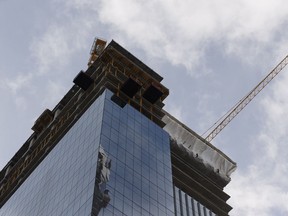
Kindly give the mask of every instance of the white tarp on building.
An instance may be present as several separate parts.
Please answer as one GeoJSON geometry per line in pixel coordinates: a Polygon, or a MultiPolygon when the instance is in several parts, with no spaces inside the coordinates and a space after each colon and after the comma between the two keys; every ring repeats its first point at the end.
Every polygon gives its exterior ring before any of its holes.
{"type": "Polygon", "coordinates": [[[183,145],[194,157],[198,157],[204,164],[209,166],[213,168],[215,172],[220,174],[220,176],[226,180],[230,180],[231,173],[235,171],[236,167],[236,163],[231,160],[231,159],[218,149],[214,147],[214,146],[207,142],[194,132],[182,123],[180,122],[172,116],[170,114],[166,113],[162,120],[166,125],[164,128],[177,143],[179,145],[183,145]]]}

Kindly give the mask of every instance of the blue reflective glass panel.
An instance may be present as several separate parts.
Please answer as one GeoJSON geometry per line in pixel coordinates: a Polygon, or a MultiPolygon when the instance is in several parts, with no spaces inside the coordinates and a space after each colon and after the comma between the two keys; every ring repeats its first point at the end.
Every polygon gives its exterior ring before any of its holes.
{"type": "Polygon", "coordinates": [[[180,216],[217,216],[212,211],[204,206],[199,202],[192,197],[187,194],[177,187],[175,185],[173,189],[174,191],[174,195],[175,211],[175,215],[180,216]]]}
{"type": "Polygon", "coordinates": [[[104,101],[104,94],[93,103],[44,159],[9,199],[0,210],[0,216],[39,216],[82,215],[86,216],[91,215],[94,188],[95,184],[96,168],[102,121],[104,101]]]}
{"type": "Polygon", "coordinates": [[[168,133],[135,109],[128,105],[123,108],[119,106],[111,100],[112,92],[107,92],[104,105],[103,124],[100,139],[100,147],[105,154],[103,161],[98,160],[98,163],[103,164],[109,162],[109,166],[96,166],[103,168],[99,171],[106,177],[98,181],[98,187],[103,189],[95,191],[93,206],[93,215],[128,215],[126,216],[135,215],[158,215],[156,216],[174,215],[173,189],[171,167],[170,146],[170,142],[168,133]],[[106,190],[106,202],[104,199],[104,193],[106,190]]]}

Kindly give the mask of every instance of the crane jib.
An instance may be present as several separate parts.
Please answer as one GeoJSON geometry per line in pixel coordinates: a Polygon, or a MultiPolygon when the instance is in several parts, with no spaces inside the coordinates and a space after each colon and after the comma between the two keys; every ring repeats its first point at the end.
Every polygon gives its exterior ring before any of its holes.
{"type": "MultiPolygon", "coordinates": [[[[233,118],[237,116],[237,114],[245,108],[251,100],[253,100],[262,89],[288,64],[288,55],[267,75],[261,82],[260,82],[245,96],[232,108],[230,112],[226,113],[225,118],[216,126],[214,128],[205,139],[205,140],[209,142],[219,134],[229,123],[233,118]]],[[[219,122],[220,120],[216,121],[219,122]]]]}

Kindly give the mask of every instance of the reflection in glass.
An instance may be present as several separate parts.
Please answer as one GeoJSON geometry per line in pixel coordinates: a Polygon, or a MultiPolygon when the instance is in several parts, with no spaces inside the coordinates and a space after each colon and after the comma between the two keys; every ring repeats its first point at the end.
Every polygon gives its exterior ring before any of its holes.
{"type": "Polygon", "coordinates": [[[107,206],[111,199],[109,195],[109,191],[106,187],[106,183],[109,181],[111,164],[111,159],[108,158],[108,156],[105,151],[101,144],[100,144],[99,148],[96,175],[95,186],[94,191],[94,195],[92,215],[94,216],[98,215],[101,209],[101,208],[105,208],[107,206]]]}
{"type": "Polygon", "coordinates": [[[178,187],[174,186],[174,200],[175,210],[176,215],[180,215],[182,216],[186,215],[197,216],[216,216],[213,212],[204,206],[199,202],[192,197],[187,194],[180,189],[178,187]]]}

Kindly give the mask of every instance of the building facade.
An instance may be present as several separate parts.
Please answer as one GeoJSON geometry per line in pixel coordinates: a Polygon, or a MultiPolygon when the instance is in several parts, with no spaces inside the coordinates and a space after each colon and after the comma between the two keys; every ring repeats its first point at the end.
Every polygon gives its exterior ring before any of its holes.
{"type": "Polygon", "coordinates": [[[168,215],[202,216],[227,215],[232,208],[225,202],[230,198],[222,189],[229,183],[231,172],[236,168],[236,164],[224,154],[165,111],[163,101],[169,94],[168,89],[159,82],[163,79],[113,40],[105,49],[105,43],[98,39],[93,46],[88,68],[85,72],[81,71],[74,79],[74,85],[52,111],[47,109],[39,117],[32,128],[34,132],[0,173],[0,216],[33,216],[46,215],[61,216],[132,215],[168,215]]]}

